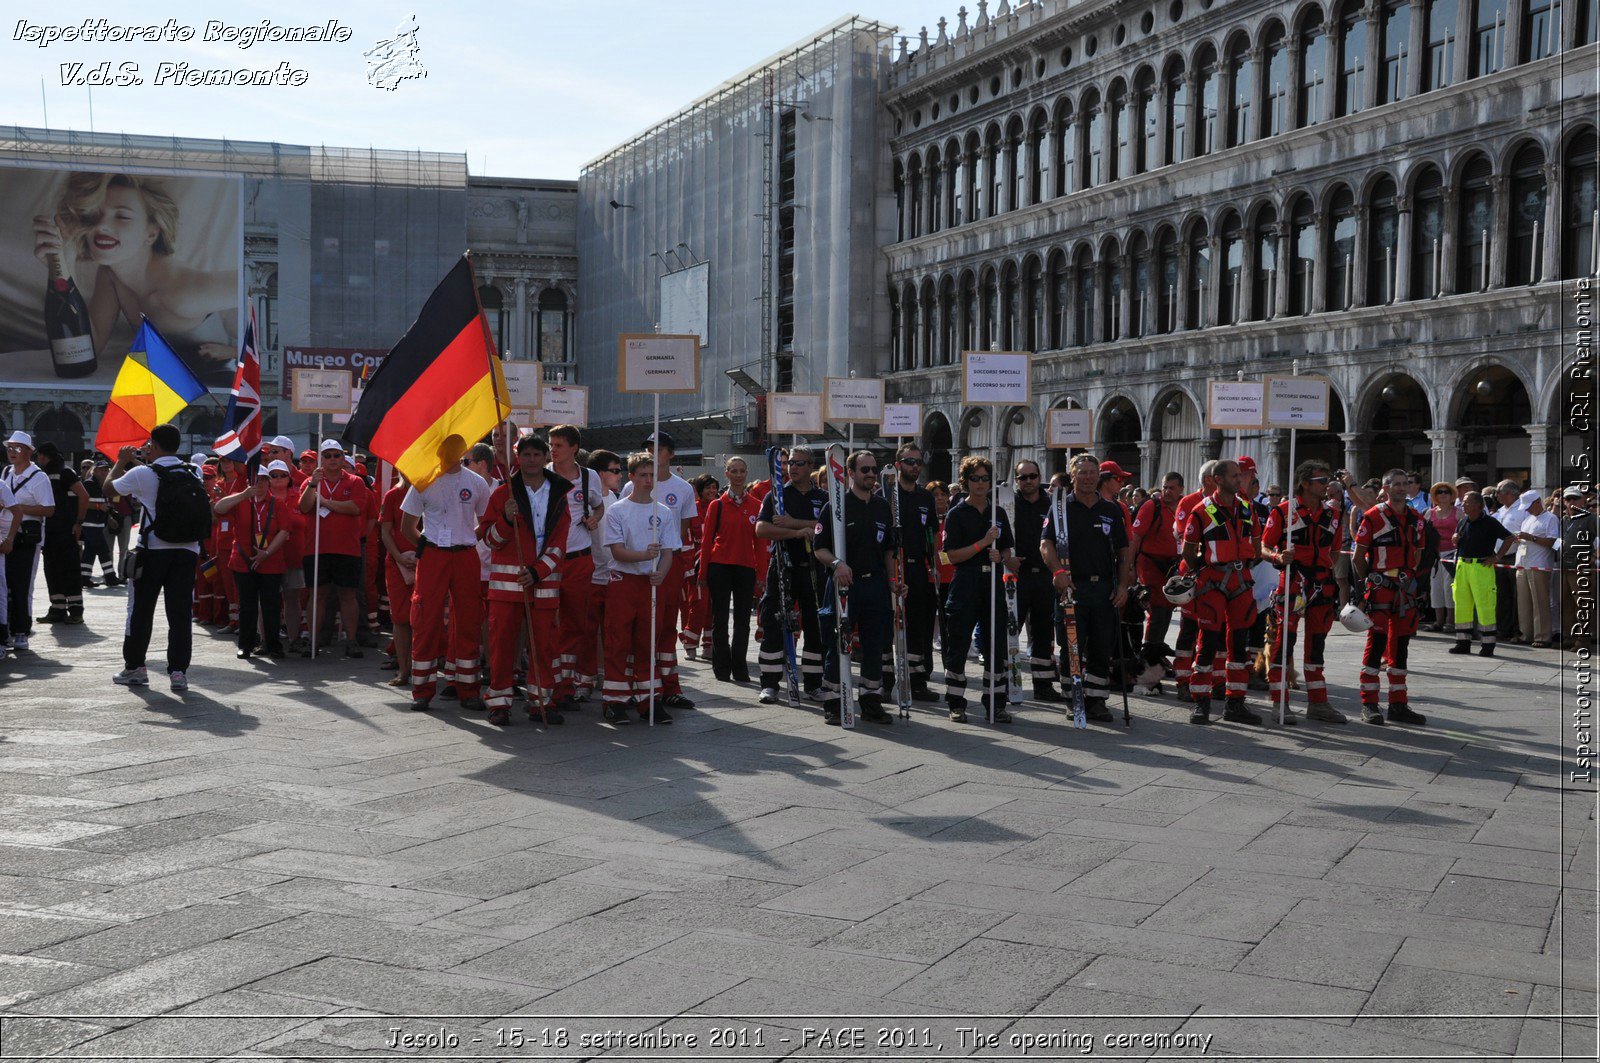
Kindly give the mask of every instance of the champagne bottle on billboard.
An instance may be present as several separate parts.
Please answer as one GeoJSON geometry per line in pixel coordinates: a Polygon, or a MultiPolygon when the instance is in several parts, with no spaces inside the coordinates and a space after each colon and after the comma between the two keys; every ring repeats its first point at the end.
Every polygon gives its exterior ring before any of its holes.
{"type": "Polygon", "coordinates": [[[66,378],[86,376],[94,372],[97,366],[87,306],[73,279],[65,274],[60,255],[48,255],[49,281],[45,297],[44,314],[54,368],[57,375],[66,378]]]}

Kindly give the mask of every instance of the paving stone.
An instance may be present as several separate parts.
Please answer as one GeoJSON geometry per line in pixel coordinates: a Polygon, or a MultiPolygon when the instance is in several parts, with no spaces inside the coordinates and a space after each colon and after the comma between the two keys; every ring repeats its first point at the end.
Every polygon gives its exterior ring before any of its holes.
{"type": "MultiPolygon", "coordinates": [[[[481,955],[453,969],[458,973],[497,978],[552,989],[560,988],[681,937],[683,932],[675,928],[652,926],[633,921],[588,916],[481,955]]],[[[773,946],[763,945],[759,953],[773,946]]],[[[751,947],[747,940],[742,947],[751,947]]]]}
{"type": "Polygon", "coordinates": [[[76,1020],[9,1015],[6,1019],[5,1042],[8,1058],[21,1059],[62,1055],[69,1048],[97,1037],[109,1028],[104,1025],[76,1020]]]}
{"type": "Polygon", "coordinates": [[[980,938],[972,940],[889,992],[891,997],[992,1015],[1014,1013],[1034,1005],[1091,961],[1091,953],[980,938]]]}
{"type": "Polygon", "coordinates": [[[261,929],[239,935],[238,940],[315,954],[347,957],[400,966],[430,969],[446,969],[502,946],[504,942],[493,937],[470,935],[367,919],[321,913],[310,913],[280,920],[261,929]]]}
{"type": "Polygon", "coordinates": [[[825,940],[828,948],[862,953],[926,964],[934,963],[965,943],[1006,920],[1005,913],[967,909],[911,901],[895,905],[867,919],[853,923],[825,940]]]}
{"type": "Polygon", "coordinates": [[[307,954],[263,946],[220,941],[166,956],[30,1002],[23,1009],[30,1012],[87,1017],[160,1013],[301,965],[314,958],[307,954]]]}
{"type": "Polygon", "coordinates": [[[1466,943],[1481,947],[1537,951],[1543,943],[1544,933],[1541,928],[1511,923],[1429,914],[1417,911],[1399,911],[1340,903],[1336,900],[1303,900],[1284,917],[1284,921],[1371,931],[1376,933],[1466,943]]]}
{"type": "Polygon", "coordinates": [[[131,968],[156,958],[184,951],[209,942],[218,941],[284,919],[288,913],[260,906],[220,903],[206,903],[173,910],[109,928],[40,950],[38,954],[63,961],[104,966],[116,969],[131,968]]]}
{"type": "Polygon", "coordinates": [[[74,918],[35,910],[11,909],[0,911],[0,953],[25,954],[70,939],[92,934],[115,924],[103,921],[74,918]]]}
{"type": "Polygon", "coordinates": [[[1061,889],[1065,893],[1090,895],[1127,901],[1163,904],[1175,897],[1207,873],[1204,869],[1178,864],[1168,864],[1120,859],[1112,859],[1073,880],[1061,889]]]}
{"type": "Polygon", "coordinates": [[[1206,1053],[1229,1059],[1276,1060],[1291,1045],[1295,1054],[1315,1059],[1399,1059],[1419,1061],[1492,1055],[1489,1050],[1404,1035],[1394,1031],[1377,1031],[1365,1025],[1350,1026],[1323,1020],[1288,1017],[1211,1016],[1203,1008],[1179,1028],[1182,1035],[1210,1035],[1212,1039],[1206,1053]]]}
{"type": "Polygon", "coordinates": [[[416,877],[406,884],[415,889],[488,899],[528,889],[539,884],[592,866],[595,861],[539,851],[510,854],[461,866],[430,877],[416,877]]]}
{"type": "Polygon", "coordinates": [[[940,884],[917,896],[920,901],[1015,913],[1023,913],[1128,926],[1136,925],[1158,910],[1158,905],[1118,900],[1085,894],[1074,894],[1063,891],[1048,894],[1029,890],[1015,890],[997,886],[975,886],[970,884],[948,882],[940,884]]]}
{"type": "Polygon", "coordinates": [[[924,969],[924,965],[885,958],[864,956],[825,948],[771,944],[752,950],[746,940],[694,931],[677,938],[646,954],[651,961],[678,966],[685,966],[827,987],[835,991],[858,990],[871,995],[883,995],[924,969]]]}
{"type": "Polygon", "coordinates": [[[1135,958],[1102,955],[1070,980],[1071,985],[1114,993],[1127,992],[1142,996],[1227,1007],[1243,1014],[1313,1014],[1354,1015],[1368,996],[1365,992],[1240,973],[1224,972],[1135,958]]]}
{"type": "Polygon", "coordinates": [[[509,1012],[544,996],[543,990],[490,978],[472,977],[462,973],[414,970],[341,957],[328,957],[252,982],[254,990],[349,1007],[364,1008],[387,1014],[481,1014],[485,1012],[509,1012]]]}
{"type": "Polygon", "coordinates": [[[577,919],[613,908],[639,895],[637,891],[558,880],[509,894],[443,915],[425,924],[437,928],[479,933],[511,940],[521,940],[577,919]]]}
{"type": "Polygon", "coordinates": [[[1392,886],[1410,890],[1433,890],[1450,870],[1454,861],[1449,858],[1368,848],[1357,846],[1344,855],[1326,877],[1329,881],[1357,883],[1374,886],[1392,886]]]}
{"type": "Polygon", "coordinates": [[[1140,924],[1148,930],[1171,930],[1200,936],[1247,942],[1261,941],[1298,903],[1292,899],[1272,896],[1253,896],[1215,890],[1202,885],[1190,887],[1140,924]]]}
{"type": "Polygon", "coordinates": [[[226,868],[201,868],[113,889],[97,884],[81,884],[78,899],[55,902],[50,911],[86,918],[125,922],[149,915],[208,901],[223,899],[256,887],[277,881],[283,876],[226,868]]]}
{"type": "Polygon", "coordinates": [[[60,961],[36,955],[26,956],[0,954],[0,1007],[8,1008],[26,1001],[30,1001],[106,975],[108,971],[102,967],[60,961]]]}
{"type": "Polygon", "coordinates": [[[1000,858],[1004,862],[1081,873],[1089,871],[1128,850],[1132,843],[1121,841],[1103,841],[1071,834],[1049,833],[1033,841],[1012,850],[1000,858]]]}
{"type": "Polygon", "coordinates": [[[1422,968],[1392,963],[1369,998],[1354,1027],[1386,1034],[1398,1033],[1508,1054],[1515,1048],[1531,997],[1532,984],[1526,982],[1422,968]]]}
{"type": "Polygon", "coordinates": [[[1234,969],[1238,972],[1354,989],[1373,989],[1403,942],[1398,936],[1346,929],[1294,923],[1276,926],[1234,969]]]}
{"type": "Polygon", "coordinates": [[[1430,914],[1458,916],[1515,923],[1541,927],[1548,926],[1560,891],[1555,888],[1534,883],[1521,883],[1451,874],[1440,883],[1424,910],[1430,914]]]}
{"type": "Polygon", "coordinates": [[[218,1052],[239,1053],[281,1034],[285,1029],[304,1027],[308,1017],[322,1013],[327,1007],[318,1002],[245,990],[230,990],[149,1020],[135,1022],[75,1046],[71,1056],[149,1058],[167,1056],[211,1058],[218,1052]],[[188,1013],[207,1017],[181,1018],[188,1013]]]}
{"type": "Polygon", "coordinates": [[[1356,832],[1298,826],[1286,822],[1272,825],[1243,845],[1240,852],[1284,855],[1336,862],[1361,840],[1361,834],[1356,832]]]}
{"type": "Polygon", "coordinates": [[[1587,959],[1563,961],[1560,956],[1462,945],[1416,938],[1407,939],[1394,959],[1396,963],[1445,971],[1494,977],[1590,993],[1600,991],[1591,949],[1574,950],[1580,955],[1587,950],[1587,959]]]}
{"type": "Polygon", "coordinates": [[[320,879],[292,878],[284,879],[235,895],[236,900],[266,904],[281,908],[365,917],[403,925],[420,923],[479,903],[479,898],[362,883],[346,883],[320,879]]]}
{"type": "Polygon", "coordinates": [[[1160,957],[1163,962],[1229,971],[1251,951],[1249,944],[1168,931],[1160,931],[1030,913],[1014,915],[983,935],[989,938],[1068,949],[1099,955],[1115,955],[1136,958],[1160,957]]]}

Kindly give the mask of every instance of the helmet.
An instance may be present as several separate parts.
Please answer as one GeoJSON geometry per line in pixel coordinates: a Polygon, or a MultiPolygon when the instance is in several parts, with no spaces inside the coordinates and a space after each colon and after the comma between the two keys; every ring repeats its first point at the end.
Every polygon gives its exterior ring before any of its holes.
{"type": "Polygon", "coordinates": [[[1354,633],[1364,633],[1373,627],[1373,621],[1363,610],[1353,603],[1346,605],[1338,615],[1339,622],[1348,630],[1354,633]]]}
{"type": "Polygon", "coordinates": [[[1196,597],[1196,585],[1193,577],[1184,575],[1174,575],[1163,585],[1163,594],[1173,605],[1181,605],[1189,603],[1196,597]]]}

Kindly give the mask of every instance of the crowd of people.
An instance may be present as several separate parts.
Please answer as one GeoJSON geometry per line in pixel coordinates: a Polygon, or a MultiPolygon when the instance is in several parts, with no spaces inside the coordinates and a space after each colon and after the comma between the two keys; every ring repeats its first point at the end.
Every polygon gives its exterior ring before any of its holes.
{"type": "Polygon", "coordinates": [[[1146,489],[1115,463],[1080,452],[1047,484],[1039,464],[1023,459],[1003,479],[983,455],[963,457],[952,483],[926,482],[921,448],[848,453],[834,499],[818,449],[796,445],[772,457],[780,490],[737,457],[691,482],[674,472],[675,442],[662,432],[631,456],[582,448],[582,431],[567,425],[515,438],[508,423],[482,442],[445,441],[437,474],[420,491],[396,473],[391,484],[335,438],[303,452],[279,435],[248,463],[199,454],[183,459],[178,429],[160,425],[145,448],[72,466],[54,446],[14,432],[0,479],[0,553],[5,556],[0,648],[30,650],[35,575],[42,567],[50,602],[39,624],[82,624],[84,587],[132,585],[119,684],[144,687],[155,609],[163,605],[170,630],[164,669],[174,690],[186,690],[195,623],[235,636],[240,660],[382,650],[382,664],[419,712],[450,699],[504,727],[519,699],[529,717],[550,725],[594,698],[611,726],[693,709],[679,677],[679,658],[708,661],[718,681],[752,684],[761,704],[816,702],[828,724],[839,723],[852,690],[863,719],[889,725],[888,701],[941,703],[951,721],[964,722],[974,693],[986,719],[1004,725],[1023,696],[1011,686],[1025,672],[1034,702],[1057,707],[1076,691],[1085,721],[1110,722],[1113,693],[1183,698],[1193,723],[1261,724],[1249,691],[1264,691],[1270,712],[1297,723],[1291,690],[1304,690],[1304,717],[1335,725],[1348,722],[1330,703],[1325,644],[1335,622],[1366,635],[1356,687],[1367,723],[1426,724],[1408,702],[1410,641],[1420,630],[1454,635],[1449,653],[1490,655],[1508,639],[1535,648],[1591,646],[1593,578],[1593,495],[1581,487],[1547,495],[1510,481],[1433,483],[1398,468],[1364,483],[1315,459],[1298,464],[1289,488],[1260,484],[1252,458],[1206,461],[1193,484],[1178,470],[1146,489]],[[752,629],[758,642],[755,677],[748,666],[752,629]]]}

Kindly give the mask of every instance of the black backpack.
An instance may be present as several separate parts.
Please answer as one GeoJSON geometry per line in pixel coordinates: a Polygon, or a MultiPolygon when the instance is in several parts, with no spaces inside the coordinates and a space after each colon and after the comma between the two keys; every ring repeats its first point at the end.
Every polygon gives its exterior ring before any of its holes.
{"type": "Polygon", "coordinates": [[[201,542],[210,537],[212,523],[212,504],[200,478],[190,465],[166,466],[151,464],[151,468],[158,480],[155,515],[149,530],[167,543],[201,542]]]}

